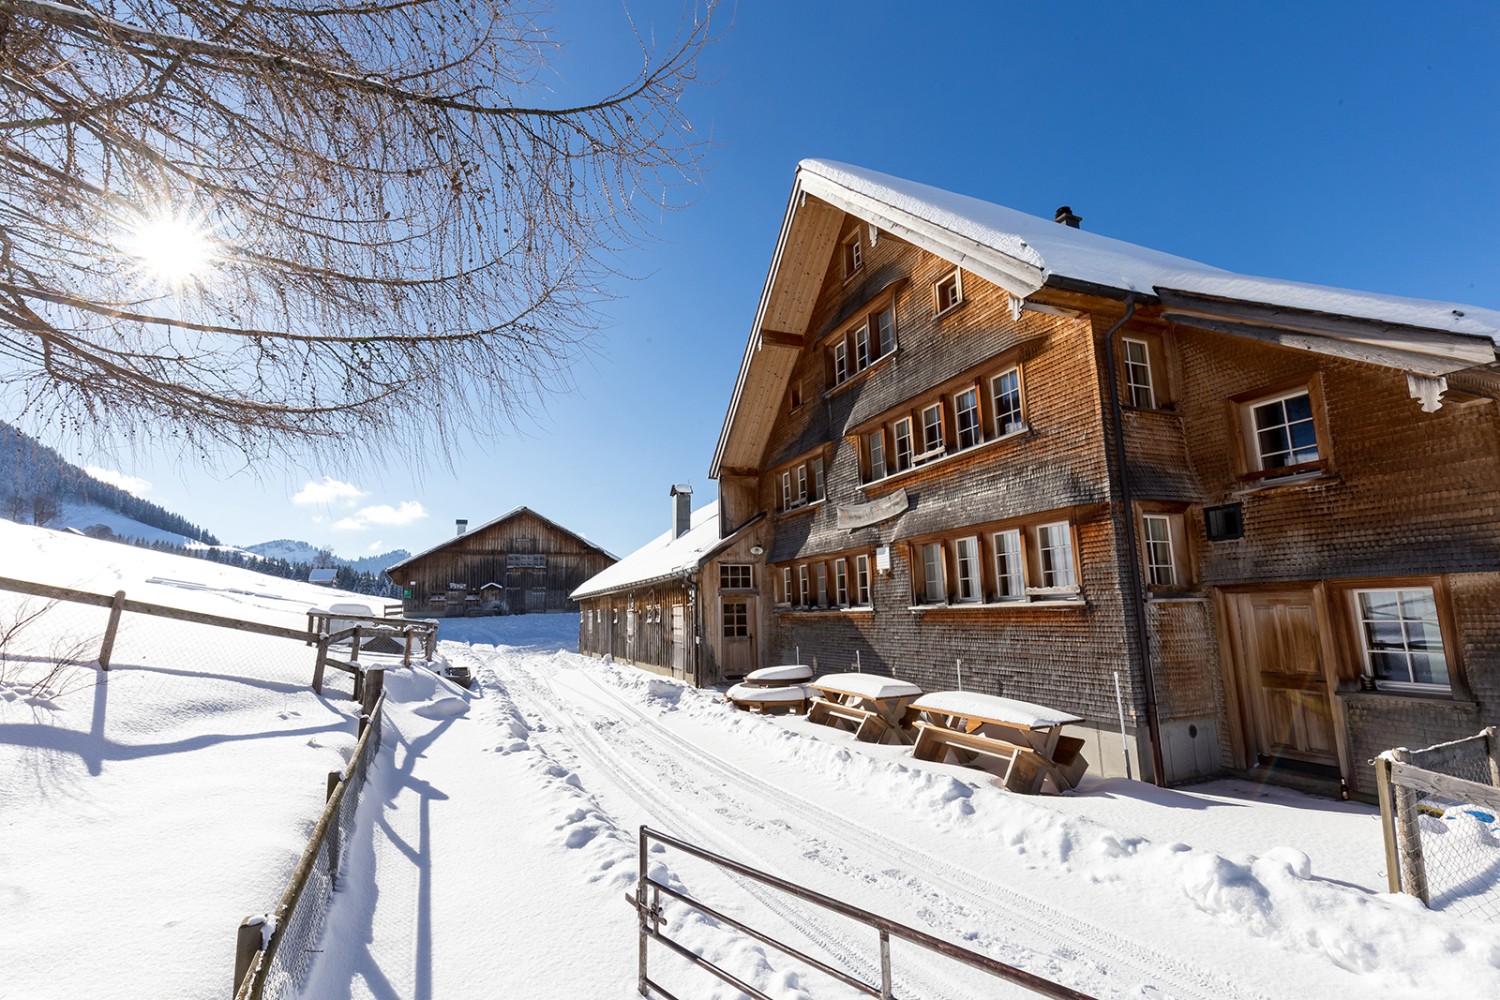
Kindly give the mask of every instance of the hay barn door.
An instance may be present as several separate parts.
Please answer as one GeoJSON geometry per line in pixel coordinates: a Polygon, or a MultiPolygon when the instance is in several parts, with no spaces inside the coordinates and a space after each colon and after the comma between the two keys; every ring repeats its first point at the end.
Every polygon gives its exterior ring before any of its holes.
{"type": "Polygon", "coordinates": [[[755,618],[754,598],[734,597],[722,599],[722,650],[723,676],[728,677],[742,676],[755,668],[755,658],[753,622],[755,618]]]}
{"type": "Polygon", "coordinates": [[[1283,758],[1337,767],[1337,744],[1329,682],[1321,657],[1314,593],[1310,590],[1231,594],[1237,627],[1239,684],[1247,717],[1247,739],[1254,743],[1250,748],[1258,758],[1283,758]]]}
{"type": "Polygon", "coordinates": [[[687,665],[690,648],[686,625],[685,607],[681,605],[673,605],[671,611],[671,651],[670,664],[675,676],[682,678],[687,676],[687,665]]]}

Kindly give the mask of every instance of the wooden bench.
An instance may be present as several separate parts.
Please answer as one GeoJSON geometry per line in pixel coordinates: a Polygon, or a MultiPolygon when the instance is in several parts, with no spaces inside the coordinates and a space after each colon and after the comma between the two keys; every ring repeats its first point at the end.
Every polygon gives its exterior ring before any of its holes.
{"type": "Polygon", "coordinates": [[[834,719],[852,723],[856,739],[865,742],[879,742],[889,727],[879,711],[814,697],[807,711],[808,722],[834,726],[834,719]]]}
{"type": "Polygon", "coordinates": [[[1026,794],[1034,794],[1039,791],[1046,773],[1045,764],[1035,750],[1000,739],[976,733],[969,733],[919,720],[914,726],[918,733],[913,753],[916,759],[972,765],[983,759],[994,762],[1002,788],[1026,794]]]}
{"type": "Polygon", "coordinates": [[[1042,780],[1049,779],[1058,792],[1076,788],[1089,766],[1082,754],[1084,740],[1060,735],[1063,725],[1084,721],[1075,715],[1032,703],[985,694],[958,692],[929,693],[911,704],[902,723],[919,731],[919,742],[925,737],[928,742],[919,759],[940,760],[950,755],[960,764],[991,762],[1002,764],[1001,777],[1005,787],[1030,793],[1040,790],[1042,780]]]}

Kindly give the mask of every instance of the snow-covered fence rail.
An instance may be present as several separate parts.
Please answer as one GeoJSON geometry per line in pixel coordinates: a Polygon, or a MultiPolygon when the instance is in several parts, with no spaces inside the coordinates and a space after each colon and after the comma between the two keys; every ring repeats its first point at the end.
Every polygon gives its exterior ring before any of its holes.
{"type": "Polygon", "coordinates": [[[671,998],[675,995],[649,976],[649,944],[654,940],[675,955],[704,970],[741,993],[757,1000],[772,1000],[767,994],[696,951],[685,946],[665,933],[662,896],[672,899],[789,957],[802,964],[867,996],[893,1000],[892,939],[908,942],[989,975],[1018,985],[1038,995],[1065,1000],[1095,1000],[1089,995],[837,899],[809,889],[642,825],[639,834],[639,869],[636,893],[625,898],[637,910],[639,929],[638,964],[638,991],[641,996],[671,998]],[[880,982],[870,982],[792,947],[651,876],[651,857],[668,846],[729,873],[750,880],[829,911],[876,932],[879,948],[880,982]]]}
{"type": "Polygon", "coordinates": [[[353,834],[358,800],[381,741],[384,701],[382,669],[368,670],[364,684],[358,743],[345,770],[327,773],[327,801],[279,902],[272,912],[245,917],[238,930],[234,976],[234,1000],[277,1000],[298,995],[306,979],[348,841],[353,834]]]}
{"type": "Polygon", "coordinates": [[[1375,758],[1390,890],[1417,896],[1425,905],[1461,915],[1500,920],[1500,751],[1496,727],[1490,727],[1475,736],[1419,750],[1395,748],[1375,758]]]}

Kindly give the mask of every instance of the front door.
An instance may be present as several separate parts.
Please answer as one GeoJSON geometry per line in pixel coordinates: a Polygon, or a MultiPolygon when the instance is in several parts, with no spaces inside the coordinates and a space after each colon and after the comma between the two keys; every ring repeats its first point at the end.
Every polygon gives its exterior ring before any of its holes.
{"type": "Polygon", "coordinates": [[[1230,594],[1236,627],[1238,682],[1251,749],[1261,761],[1282,758],[1337,767],[1336,733],[1328,678],[1321,657],[1314,595],[1311,589],[1230,594]]]}
{"type": "Polygon", "coordinates": [[[742,676],[755,668],[754,631],[752,625],[754,613],[754,599],[742,596],[722,599],[723,673],[724,677],[737,677],[742,676]]]}
{"type": "Polygon", "coordinates": [[[672,605],[671,614],[671,635],[672,653],[670,662],[674,675],[680,678],[686,678],[689,648],[684,605],[672,605]]]}

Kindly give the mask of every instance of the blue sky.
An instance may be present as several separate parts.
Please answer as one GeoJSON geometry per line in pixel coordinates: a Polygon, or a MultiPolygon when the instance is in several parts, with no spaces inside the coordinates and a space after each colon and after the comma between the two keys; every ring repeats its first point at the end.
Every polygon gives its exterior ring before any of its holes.
{"type": "MultiPolygon", "coordinates": [[[[174,456],[77,456],[149,481],[147,496],[236,544],[293,536],[355,556],[399,546],[417,551],[450,535],[457,516],[475,525],[524,503],[622,556],[667,527],[671,482],[690,481],[703,500],[715,495],[707,473],[799,158],[826,156],[1047,216],[1064,203],[1083,216],[1086,229],[1246,273],[1500,308],[1500,5],[1473,3],[1416,6],[1381,3],[834,3],[743,0],[723,39],[704,56],[704,75],[716,82],[686,99],[696,127],[712,139],[705,178],[683,210],[663,215],[655,242],[622,261],[635,280],[618,282],[597,351],[576,370],[577,391],[554,399],[533,425],[467,444],[452,470],[359,464],[342,468],[228,469],[185,468],[174,456]],[[307,484],[329,478],[358,492],[294,504],[307,484]]],[[[559,38],[577,40],[558,63],[560,93],[616,80],[631,67],[623,14],[613,3],[588,3],[558,15],[559,38]]],[[[631,4],[638,24],[667,32],[682,8],[673,0],[631,4]]]]}

